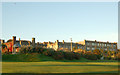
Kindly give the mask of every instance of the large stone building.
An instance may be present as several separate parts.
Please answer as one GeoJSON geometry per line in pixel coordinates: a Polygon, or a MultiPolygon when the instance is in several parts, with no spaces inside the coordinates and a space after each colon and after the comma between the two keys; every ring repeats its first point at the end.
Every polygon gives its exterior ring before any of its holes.
{"type": "MultiPolygon", "coordinates": [[[[116,51],[117,49],[117,43],[116,42],[112,43],[111,42],[107,42],[95,41],[97,40],[93,41],[89,40],[84,40],[84,41],[73,43],[72,41],[72,48],[82,49],[83,50],[90,51],[91,50],[92,51],[96,49],[102,50],[100,49],[105,50],[116,51]]],[[[59,42],[58,40],[54,42],[48,42],[47,47],[48,48],[52,48],[56,50],[63,50],[68,49],[66,50],[71,50],[71,42],[64,42],[64,39],[63,42],[59,42]]]]}
{"type": "Polygon", "coordinates": [[[107,42],[96,41],[95,39],[95,41],[85,40],[77,43],[82,44],[85,46],[85,50],[88,50],[86,51],[91,50],[100,49],[98,50],[102,49],[105,50],[109,50],[113,51],[117,50],[117,43],[116,42],[112,43],[107,41],[107,42]]]}
{"type": "Polygon", "coordinates": [[[51,42],[49,41],[47,45],[47,48],[52,48],[56,50],[71,50],[71,45],[73,49],[74,48],[77,47],[77,49],[83,49],[83,51],[85,47],[84,46],[84,45],[77,43],[75,43],[71,42],[73,43],[69,42],[65,42],[63,39],[63,42],[59,42],[59,40],[54,41],[56,42],[51,42]]]}
{"type": "Polygon", "coordinates": [[[10,52],[14,53],[19,51],[19,49],[18,48],[22,46],[27,46],[31,45],[31,41],[24,40],[20,40],[20,37],[19,40],[16,40],[16,36],[13,36],[11,40],[10,38],[7,42],[3,43],[7,46],[7,51],[10,52]]]}
{"type": "Polygon", "coordinates": [[[43,47],[47,47],[47,43],[43,42],[45,43],[38,43],[40,42],[35,43],[35,38],[32,38],[32,42],[27,40],[21,40],[19,37],[19,40],[16,40],[16,36],[13,36],[11,40],[10,38],[7,42],[1,41],[1,43],[4,43],[7,47],[7,51],[10,52],[14,53],[18,52],[20,47],[25,46],[36,46],[43,47]]]}
{"type": "Polygon", "coordinates": [[[117,50],[117,43],[113,42],[115,43],[108,42],[104,42],[98,41],[94,40],[96,41],[86,40],[82,41],[74,43],[75,42],[65,42],[64,40],[61,42],[59,42],[59,40],[54,41],[56,42],[49,42],[51,41],[47,42],[42,42],[44,43],[37,42],[36,44],[35,39],[36,38],[32,38],[32,41],[25,40],[21,40],[19,37],[19,40],[16,40],[16,36],[13,36],[13,38],[8,40],[7,42],[3,41],[5,40],[0,40],[0,44],[4,43],[5,45],[6,43],[7,48],[7,49],[9,52],[13,52],[14,53],[19,51],[19,49],[18,48],[22,46],[37,46],[47,48],[51,48],[55,50],[67,50],[72,51],[73,48],[78,49],[89,51],[89,50],[93,51],[93,50],[97,49],[101,50],[100,49],[106,50],[110,50],[113,51],[117,50]]]}

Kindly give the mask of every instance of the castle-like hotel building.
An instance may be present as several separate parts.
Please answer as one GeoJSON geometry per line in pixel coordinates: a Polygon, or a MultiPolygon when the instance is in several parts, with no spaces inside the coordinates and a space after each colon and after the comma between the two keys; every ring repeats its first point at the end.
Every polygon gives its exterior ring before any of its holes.
{"type": "Polygon", "coordinates": [[[80,42],[73,43],[75,42],[65,42],[64,40],[61,42],[59,42],[59,40],[54,41],[56,42],[49,42],[51,41],[47,42],[39,43],[40,42],[35,43],[35,38],[32,38],[32,41],[25,40],[21,40],[19,37],[19,40],[16,40],[16,36],[13,36],[13,38],[8,40],[6,43],[4,40],[0,40],[0,44],[4,43],[6,45],[9,52],[17,52],[18,51],[18,47],[19,48],[22,46],[38,46],[46,48],[51,48],[55,50],[71,50],[71,48],[75,48],[89,51],[91,50],[92,51],[96,49],[97,49],[101,50],[99,49],[107,50],[116,51],[117,49],[117,43],[116,42],[112,43],[107,41],[108,42],[102,42],[94,40],[96,41],[85,40],[80,42]],[[14,49],[15,47],[15,51],[14,49]]]}

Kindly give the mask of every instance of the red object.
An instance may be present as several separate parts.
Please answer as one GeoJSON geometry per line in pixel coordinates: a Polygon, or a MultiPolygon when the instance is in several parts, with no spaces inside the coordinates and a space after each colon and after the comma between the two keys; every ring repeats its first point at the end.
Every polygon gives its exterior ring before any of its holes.
{"type": "Polygon", "coordinates": [[[12,42],[8,42],[4,44],[8,47],[4,49],[6,50],[3,49],[4,51],[9,50],[9,52],[12,52],[12,48],[13,46],[12,42]]]}
{"type": "MultiPolygon", "coordinates": [[[[7,52],[5,51],[12,52],[13,52],[13,43],[11,42],[8,42],[4,43],[7,47],[3,49],[2,48],[2,52],[7,52]]],[[[16,48],[16,52],[19,52],[19,48],[20,47],[16,48]]]]}

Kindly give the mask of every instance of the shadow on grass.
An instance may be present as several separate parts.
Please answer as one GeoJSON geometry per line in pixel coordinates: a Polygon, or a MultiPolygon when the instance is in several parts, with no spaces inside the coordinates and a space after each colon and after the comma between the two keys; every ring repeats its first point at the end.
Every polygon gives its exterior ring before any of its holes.
{"type": "Polygon", "coordinates": [[[30,65],[33,66],[109,66],[114,67],[118,67],[118,65],[91,65],[85,64],[87,65],[30,65]]]}
{"type": "Polygon", "coordinates": [[[119,73],[40,73],[42,74],[36,73],[4,73],[1,75],[119,75],[119,73]]]}

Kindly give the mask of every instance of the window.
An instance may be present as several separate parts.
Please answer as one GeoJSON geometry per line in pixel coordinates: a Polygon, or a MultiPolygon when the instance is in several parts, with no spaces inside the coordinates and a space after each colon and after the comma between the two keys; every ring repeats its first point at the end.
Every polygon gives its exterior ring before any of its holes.
{"type": "Polygon", "coordinates": [[[89,43],[86,44],[89,45],[89,43]]]}
{"type": "Polygon", "coordinates": [[[116,45],[112,45],[115,47],[116,47],[116,45]]]}
{"type": "Polygon", "coordinates": [[[17,53],[17,48],[16,51],[17,53]]]}
{"type": "Polygon", "coordinates": [[[100,48],[96,48],[99,49],[100,51],[100,48]]]}
{"type": "Polygon", "coordinates": [[[96,45],[94,44],[96,43],[92,43],[92,46],[96,45]]]}
{"type": "Polygon", "coordinates": [[[111,44],[108,45],[111,46],[111,44]]]}
{"type": "Polygon", "coordinates": [[[91,48],[87,47],[87,51],[88,50],[91,48]]]}
{"type": "Polygon", "coordinates": [[[92,48],[92,50],[95,50],[95,48],[92,48]]]}
{"type": "Polygon", "coordinates": [[[96,44],[99,46],[99,43],[96,44]]]}
{"type": "Polygon", "coordinates": [[[106,47],[106,44],[105,45],[106,47]]]}
{"type": "Polygon", "coordinates": [[[101,47],[101,42],[100,45],[101,47]]]}
{"type": "Polygon", "coordinates": [[[104,46],[104,44],[101,45],[104,46]]]}
{"type": "Polygon", "coordinates": [[[9,43],[9,47],[12,47],[10,45],[9,43]]]}

